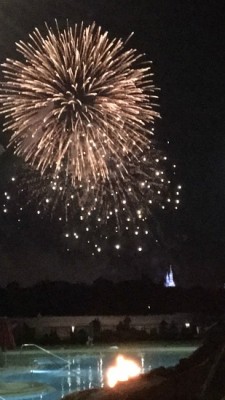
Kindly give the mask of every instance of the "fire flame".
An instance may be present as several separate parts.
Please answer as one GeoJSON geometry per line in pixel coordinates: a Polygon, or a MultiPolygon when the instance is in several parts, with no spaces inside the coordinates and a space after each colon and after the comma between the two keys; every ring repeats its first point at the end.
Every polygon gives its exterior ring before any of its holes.
{"type": "Polygon", "coordinates": [[[125,359],[125,357],[121,355],[117,356],[115,365],[110,367],[107,371],[107,382],[109,387],[113,387],[119,382],[127,381],[128,379],[139,375],[141,371],[141,370],[138,364],[134,361],[129,359],[125,359]]]}

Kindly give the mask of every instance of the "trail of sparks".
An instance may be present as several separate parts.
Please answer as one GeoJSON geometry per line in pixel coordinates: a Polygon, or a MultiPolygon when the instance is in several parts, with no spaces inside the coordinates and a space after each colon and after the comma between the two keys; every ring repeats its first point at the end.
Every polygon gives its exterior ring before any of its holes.
{"type": "Polygon", "coordinates": [[[114,222],[119,228],[128,220],[135,223],[137,219],[141,219],[146,220],[148,216],[152,214],[152,208],[160,205],[165,199],[165,194],[168,184],[162,167],[166,162],[166,158],[156,150],[154,159],[150,160],[141,154],[139,161],[136,160],[130,161],[127,167],[129,170],[128,178],[125,185],[121,171],[117,172],[120,167],[115,165],[111,173],[110,180],[110,184],[106,185],[102,182],[97,185],[92,185],[90,181],[86,182],[80,182],[74,187],[66,176],[60,172],[54,179],[50,173],[42,176],[36,171],[25,164],[20,167],[20,171],[17,175],[17,191],[21,193],[26,197],[27,201],[35,204],[43,210],[50,214],[62,215],[65,220],[70,221],[79,211],[83,220],[90,220],[93,214],[103,224],[109,220],[114,222]]]}

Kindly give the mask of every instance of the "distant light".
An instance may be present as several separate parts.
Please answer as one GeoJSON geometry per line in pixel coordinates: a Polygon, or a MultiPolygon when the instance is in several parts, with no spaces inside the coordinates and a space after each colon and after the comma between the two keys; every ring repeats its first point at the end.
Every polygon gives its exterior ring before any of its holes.
{"type": "Polygon", "coordinates": [[[188,322],[186,322],[185,325],[186,328],[190,328],[190,323],[188,322]]]}
{"type": "Polygon", "coordinates": [[[140,252],[143,250],[141,246],[140,245],[137,249],[139,253],[140,252]]]}
{"type": "Polygon", "coordinates": [[[115,247],[117,250],[120,249],[121,245],[120,247],[120,244],[116,244],[115,247]]]}

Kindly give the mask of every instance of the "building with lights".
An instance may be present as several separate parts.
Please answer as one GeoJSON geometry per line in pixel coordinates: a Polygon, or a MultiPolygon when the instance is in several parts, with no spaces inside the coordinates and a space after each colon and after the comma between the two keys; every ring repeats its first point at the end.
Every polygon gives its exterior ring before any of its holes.
{"type": "Polygon", "coordinates": [[[175,287],[176,285],[174,281],[173,274],[172,266],[170,265],[169,273],[168,271],[165,278],[164,286],[167,287],[175,287]]]}

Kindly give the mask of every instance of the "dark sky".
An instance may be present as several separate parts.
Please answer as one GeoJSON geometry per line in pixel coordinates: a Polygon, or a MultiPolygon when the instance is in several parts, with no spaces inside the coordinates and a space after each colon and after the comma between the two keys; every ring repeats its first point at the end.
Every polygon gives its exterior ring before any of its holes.
{"type": "MultiPolygon", "coordinates": [[[[6,57],[16,57],[15,42],[21,39],[28,40],[28,35],[36,26],[44,31],[44,21],[53,26],[55,17],[61,26],[67,18],[71,23],[83,21],[90,23],[94,20],[113,36],[125,38],[134,31],[130,44],[141,52],[145,52],[148,59],[152,60],[156,86],[160,88],[160,110],[162,118],[156,125],[157,136],[170,140],[169,156],[177,163],[179,181],[182,185],[182,204],[176,221],[171,221],[170,228],[178,231],[172,233],[186,240],[181,246],[181,255],[175,252],[175,268],[178,281],[184,284],[194,284],[225,281],[225,262],[224,255],[225,233],[225,213],[224,209],[225,189],[225,138],[225,102],[224,89],[225,77],[224,52],[225,44],[224,21],[225,16],[223,1],[197,0],[138,0],[54,0],[0,0],[0,62],[4,61],[6,57]]],[[[10,230],[2,218],[0,273],[0,285],[16,279],[27,284],[39,279],[85,279],[88,275],[90,280],[102,274],[111,278],[134,276],[143,261],[143,271],[160,280],[163,268],[168,266],[165,260],[164,267],[155,265],[153,261],[148,265],[146,260],[136,260],[130,276],[129,264],[132,254],[124,256],[119,271],[115,265],[116,261],[109,254],[100,260],[85,261],[84,254],[76,252],[73,260],[57,254],[56,244],[49,239],[49,245],[38,247],[34,240],[22,235],[17,246],[13,244],[19,238],[6,235],[10,230]],[[11,244],[10,250],[5,249],[7,239],[11,244]]],[[[11,158],[7,156],[2,165],[1,179],[2,189],[11,172],[11,158]]],[[[50,237],[51,227],[47,227],[46,240],[50,237]]],[[[0,142],[5,143],[5,138],[2,134],[0,142]]],[[[33,230],[37,228],[32,220],[33,230]]]]}

